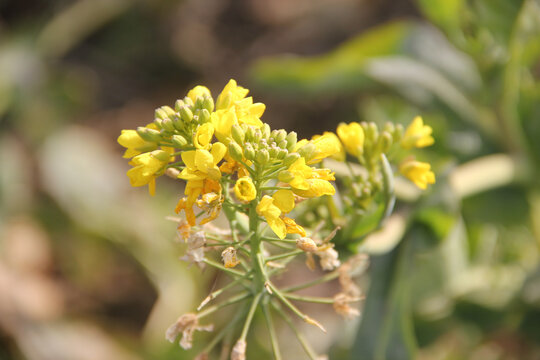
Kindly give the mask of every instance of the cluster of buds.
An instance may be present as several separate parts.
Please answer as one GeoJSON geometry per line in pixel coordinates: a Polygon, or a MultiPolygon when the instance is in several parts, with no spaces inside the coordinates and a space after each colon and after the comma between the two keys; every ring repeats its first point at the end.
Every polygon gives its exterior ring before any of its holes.
{"type": "MultiPolygon", "coordinates": [[[[281,357],[272,314],[279,315],[299,334],[290,316],[291,312],[307,323],[325,329],[320,323],[300,310],[295,302],[313,302],[333,305],[336,312],[347,317],[357,316],[360,312],[349,304],[362,299],[352,279],[357,262],[355,257],[343,262],[332,241],[338,230],[334,223],[314,229],[315,222],[297,223],[295,219],[305,219],[311,208],[297,204],[316,198],[330,199],[336,192],[334,172],[322,165],[329,158],[344,162],[353,157],[364,171],[342,179],[342,193],[351,192],[351,198],[365,206],[385,185],[393,174],[386,156],[395,147],[409,148],[426,146],[432,144],[431,131],[418,117],[404,132],[402,127],[389,124],[381,131],[372,123],[339,124],[336,133],[328,132],[310,139],[298,139],[297,134],[283,129],[273,130],[261,120],[266,105],[254,102],[246,90],[231,79],[214,101],[208,88],[196,85],[183,99],[175,101],[174,107],[164,106],[156,109],[154,122],[134,130],[123,130],[117,141],[127,149],[124,155],[133,167],[127,174],[133,186],[149,185],[150,193],[155,192],[155,179],[164,173],[185,183],[184,196],[180,198],[175,210],[181,217],[178,221],[178,234],[187,244],[185,260],[213,268],[230,276],[232,280],[208,295],[198,307],[197,312],[182,315],[167,332],[167,339],[173,341],[182,333],[181,347],[191,348],[194,330],[210,331],[212,327],[199,325],[199,321],[226,307],[238,306],[234,316],[205,347],[197,359],[205,359],[226,334],[234,334],[238,325],[240,334],[231,353],[231,358],[237,360],[245,359],[249,329],[255,314],[259,308],[265,316],[275,358],[281,357]],[[303,256],[309,269],[315,270],[317,258],[321,269],[330,273],[318,279],[280,288],[275,283],[275,277],[287,270],[292,259],[303,256]],[[323,282],[339,278],[343,290],[334,296],[318,297],[298,295],[295,291],[323,282]],[[217,228],[212,223],[222,213],[230,225],[225,229],[217,228]],[[229,298],[219,303],[206,307],[217,298],[229,292],[229,298]],[[324,240],[317,234],[326,234],[324,240]]],[[[411,162],[400,165],[402,172],[419,186],[434,182],[434,177],[411,162]]],[[[319,358],[300,334],[299,339],[311,359],[319,358]]],[[[359,205],[352,200],[350,207],[359,205]]]]}

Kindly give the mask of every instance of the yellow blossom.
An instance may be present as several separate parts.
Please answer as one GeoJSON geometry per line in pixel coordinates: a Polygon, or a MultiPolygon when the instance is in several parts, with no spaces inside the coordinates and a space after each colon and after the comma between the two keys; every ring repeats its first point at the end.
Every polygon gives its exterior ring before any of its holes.
{"type": "MultiPolygon", "coordinates": [[[[186,214],[186,219],[191,226],[195,226],[196,223],[193,208],[199,196],[206,194],[216,194],[220,196],[222,190],[219,182],[211,179],[202,179],[197,180],[188,180],[184,192],[187,197],[180,199],[174,211],[178,213],[182,210],[184,210],[186,214]]],[[[217,204],[213,204],[213,208],[216,209],[216,213],[210,212],[210,219],[215,213],[215,217],[219,211],[221,203],[217,204]]]]}
{"type": "Polygon", "coordinates": [[[323,135],[314,136],[311,142],[315,145],[316,151],[314,157],[307,162],[311,164],[319,162],[323,159],[329,157],[336,157],[340,159],[344,160],[344,155],[343,148],[339,140],[336,135],[330,132],[324,132],[323,135]]]}
{"type": "Polygon", "coordinates": [[[211,95],[210,91],[207,87],[199,85],[197,86],[196,86],[188,92],[187,97],[189,97],[195,104],[197,97],[202,97],[206,96],[210,97],[211,95]]]}
{"type": "MultiPolygon", "coordinates": [[[[117,140],[119,144],[126,148],[127,148],[123,156],[125,158],[130,158],[137,155],[141,154],[143,152],[155,150],[157,148],[157,144],[145,140],[140,137],[136,130],[122,130],[120,135],[117,140]]],[[[145,127],[156,130],[157,128],[152,122],[145,127]]]]}
{"type": "Polygon", "coordinates": [[[149,185],[149,191],[151,195],[155,195],[155,179],[157,175],[170,160],[170,155],[168,152],[161,150],[156,150],[151,152],[141,154],[134,157],[134,158],[128,163],[134,167],[128,171],[127,174],[130,179],[131,185],[135,187],[149,185]]]}
{"type": "Polygon", "coordinates": [[[431,167],[429,163],[417,161],[413,159],[406,159],[400,166],[400,172],[417,186],[422,189],[426,189],[428,184],[435,184],[435,174],[431,171],[431,167]]]}
{"type": "Polygon", "coordinates": [[[281,211],[274,203],[274,199],[266,194],[261,200],[257,206],[256,210],[259,215],[265,217],[266,220],[269,226],[280,239],[285,239],[287,232],[286,226],[284,222],[280,217],[281,211]]]}
{"type": "Polygon", "coordinates": [[[274,203],[283,213],[287,213],[293,210],[295,206],[295,201],[293,191],[285,189],[280,189],[273,194],[272,197],[274,199],[274,203]]]}
{"type": "Polygon", "coordinates": [[[335,194],[335,189],[329,180],[334,180],[333,174],[327,169],[314,169],[306,165],[304,158],[299,158],[289,167],[288,172],[294,177],[289,183],[293,189],[293,192],[297,195],[304,197],[316,197],[326,195],[331,195],[335,194]]]}
{"type": "Polygon", "coordinates": [[[422,117],[418,116],[413,119],[412,123],[408,126],[403,137],[401,141],[401,146],[406,149],[411,149],[412,147],[416,147],[420,148],[429,146],[434,143],[434,139],[431,135],[432,133],[432,129],[429,125],[424,125],[422,117]]]}
{"type": "Polygon", "coordinates": [[[306,233],[304,228],[296,223],[293,219],[283,216],[282,219],[284,222],[286,226],[286,230],[288,234],[298,234],[301,236],[306,236],[306,233]]]}
{"type": "Polygon", "coordinates": [[[234,79],[230,79],[218,97],[216,105],[216,110],[228,109],[232,104],[245,98],[249,92],[249,90],[238,85],[234,79]]]}
{"type": "Polygon", "coordinates": [[[181,155],[182,160],[186,166],[178,177],[185,180],[200,180],[208,178],[216,180],[221,177],[221,173],[216,164],[223,159],[227,150],[225,145],[216,141],[212,146],[210,151],[203,149],[192,150],[183,152],[181,155]]]}
{"type": "Polygon", "coordinates": [[[238,179],[234,187],[234,191],[237,198],[242,201],[248,202],[256,198],[257,193],[256,189],[251,178],[247,176],[245,176],[238,179]]]}
{"type": "Polygon", "coordinates": [[[364,137],[364,132],[361,126],[356,122],[349,123],[351,124],[340,123],[337,129],[337,133],[341,141],[344,145],[347,152],[354,156],[358,156],[363,153],[364,137]]]}
{"type": "Polygon", "coordinates": [[[194,146],[198,149],[206,149],[206,150],[210,148],[210,143],[212,139],[214,132],[214,126],[210,123],[205,123],[198,128],[193,138],[193,142],[194,146]]]}

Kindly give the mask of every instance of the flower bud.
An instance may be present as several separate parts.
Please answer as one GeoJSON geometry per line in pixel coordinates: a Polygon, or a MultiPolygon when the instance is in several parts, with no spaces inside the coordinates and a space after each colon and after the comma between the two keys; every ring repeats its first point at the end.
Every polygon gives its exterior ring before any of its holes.
{"type": "Polygon", "coordinates": [[[195,106],[194,105],[194,104],[193,100],[189,97],[185,96],[183,100],[186,106],[191,107],[195,106]]]}
{"type": "Polygon", "coordinates": [[[256,156],[256,160],[259,164],[263,165],[267,163],[270,159],[270,155],[268,150],[266,149],[261,149],[257,151],[256,156]]]}
{"type": "Polygon", "coordinates": [[[396,143],[400,142],[403,137],[404,132],[404,128],[402,124],[398,124],[395,126],[395,130],[393,133],[393,139],[394,143],[396,143]]]}
{"type": "Polygon", "coordinates": [[[175,146],[176,147],[181,148],[187,145],[187,141],[183,136],[179,135],[173,135],[171,139],[171,141],[175,146]]]}
{"type": "Polygon", "coordinates": [[[294,177],[295,177],[293,173],[287,170],[282,170],[278,175],[279,182],[280,181],[286,183],[288,183],[294,179],[294,177]]]}
{"type": "Polygon", "coordinates": [[[138,135],[144,140],[152,142],[160,142],[162,139],[160,132],[157,130],[144,127],[138,127],[137,130],[138,135]]]}
{"type": "Polygon", "coordinates": [[[277,159],[281,160],[286,159],[284,158],[288,155],[288,151],[285,149],[279,149],[278,153],[276,157],[277,159]]]}
{"type": "Polygon", "coordinates": [[[282,140],[278,143],[278,147],[282,149],[286,149],[287,147],[287,142],[286,140],[282,140]]]}
{"type": "Polygon", "coordinates": [[[245,131],[245,141],[253,142],[255,135],[255,128],[252,126],[248,126],[246,130],[245,131]]]}
{"type": "Polygon", "coordinates": [[[161,128],[165,130],[170,132],[174,132],[175,130],[175,128],[171,119],[170,118],[166,118],[161,121],[161,128]]]}
{"type": "Polygon", "coordinates": [[[209,122],[211,117],[210,113],[207,109],[203,109],[199,112],[198,117],[198,121],[201,125],[202,124],[209,122]]]}
{"type": "Polygon", "coordinates": [[[277,132],[276,136],[274,136],[276,143],[280,143],[282,141],[286,140],[287,136],[287,132],[285,130],[281,129],[279,130],[277,130],[277,132]]]}
{"type": "Polygon", "coordinates": [[[178,112],[179,112],[180,108],[185,105],[184,101],[180,99],[179,99],[175,101],[175,111],[178,112]]]}
{"type": "Polygon", "coordinates": [[[214,111],[214,103],[213,98],[209,96],[206,96],[204,97],[203,106],[201,106],[205,109],[210,113],[214,111]]]}
{"type": "Polygon", "coordinates": [[[301,147],[298,151],[299,154],[306,159],[306,163],[314,157],[317,150],[316,146],[312,143],[310,142],[305,145],[301,147]]]}
{"type": "Polygon", "coordinates": [[[159,129],[163,128],[162,127],[162,119],[156,118],[155,118],[153,122],[157,127],[159,129]]]}
{"type": "Polygon", "coordinates": [[[172,123],[176,130],[181,132],[184,131],[184,123],[181,118],[180,116],[181,115],[177,113],[176,115],[172,117],[172,123]]]}
{"type": "Polygon", "coordinates": [[[379,135],[379,132],[376,124],[372,122],[369,122],[366,127],[365,130],[365,137],[370,140],[374,144],[379,135]]]}
{"type": "Polygon", "coordinates": [[[270,137],[271,131],[270,126],[266,123],[265,122],[261,128],[261,138],[263,139],[267,139],[270,137]]]}
{"type": "Polygon", "coordinates": [[[293,131],[289,133],[288,133],[285,139],[287,141],[287,145],[286,147],[289,152],[292,152],[294,149],[296,145],[297,141],[297,133],[293,131]]]}
{"type": "Polygon", "coordinates": [[[231,141],[228,145],[229,155],[236,161],[242,161],[243,157],[242,149],[235,141],[231,141]]]}
{"type": "Polygon", "coordinates": [[[246,143],[244,146],[244,157],[248,160],[253,161],[255,158],[255,152],[251,143],[246,143]]]}
{"type": "Polygon", "coordinates": [[[193,114],[191,110],[186,106],[182,106],[179,110],[180,115],[183,121],[187,123],[191,122],[193,118],[193,114]]]}
{"type": "Polygon", "coordinates": [[[153,157],[163,162],[167,162],[169,161],[171,156],[168,152],[161,150],[156,150],[151,153],[151,154],[153,157]]]}
{"type": "Polygon", "coordinates": [[[291,165],[297,160],[301,157],[298,153],[290,153],[284,158],[283,163],[283,165],[288,167],[289,166],[291,165]]]}
{"type": "Polygon", "coordinates": [[[391,146],[392,146],[393,140],[392,134],[386,131],[383,131],[379,137],[377,145],[377,151],[378,149],[381,153],[385,153],[389,151],[391,146]]]}
{"type": "Polygon", "coordinates": [[[279,150],[275,145],[269,148],[269,153],[270,159],[276,159],[279,152],[279,150]]]}
{"type": "Polygon", "coordinates": [[[161,119],[162,120],[174,115],[174,110],[168,106],[163,106],[155,110],[155,118],[161,119]]]}
{"type": "Polygon", "coordinates": [[[237,124],[236,124],[231,127],[231,132],[233,139],[239,144],[244,144],[245,134],[241,127],[237,124]]]}

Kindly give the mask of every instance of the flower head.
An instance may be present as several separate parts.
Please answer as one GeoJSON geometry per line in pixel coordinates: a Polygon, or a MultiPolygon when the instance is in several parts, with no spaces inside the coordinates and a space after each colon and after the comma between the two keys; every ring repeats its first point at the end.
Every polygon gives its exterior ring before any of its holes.
{"type": "Polygon", "coordinates": [[[401,146],[406,149],[410,149],[414,147],[420,148],[429,146],[434,143],[434,139],[431,135],[432,133],[432,129],[429,125],[424,125],[422,117],[418,116],[413,119],[412,123],[408,126],[403,137],[401,141],[401,146]]]}
{"type": "Polygon", "coordinates": [[[431,171],[431,167],[429,163],[417,161],[413,159],[407,159],[401,164],[399,169],[401,173],[415,184],[415,185],[424,190],[426,189],[428,184],[435,184],[435,174],[431,171]]]}

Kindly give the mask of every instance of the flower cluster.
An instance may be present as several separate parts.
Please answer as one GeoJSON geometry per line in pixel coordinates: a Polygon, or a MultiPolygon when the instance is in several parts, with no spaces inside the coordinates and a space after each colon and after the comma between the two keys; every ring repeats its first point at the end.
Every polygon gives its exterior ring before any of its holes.
{"type": "MultiPolygon", "coordinates": [[[[296,331],[294,324],[286,312],[286,308],[308,323],[325,330],[317,321],[302,312],[294,303],[298,301],[332,304],[337,312],[347,317],[358,315],[359,311],[348,304],[362,299],[352,279],[358,262],[354,257],[342,264],[332,241],[339,228],[334,225],[313,229],[313,222],[298,221],[300,213],[309,211],[299,204],[314,198],[329,198],[336,193],[336,173],[323,166],[329,158],[342,162],[353,156],[364,169],[361,175],[351,174],[351,180],[342,180],[352,193],[351,205],[363,207],[374,199],[375,193],[385,190],[385,181],[389,166],[385,156],[394,145],[406,149],[433,144],[431,129],[417,117],[405,132],[398,126],[388,125],[380,132],[374,124],[361,123],[339,124],[336,133],[328,132],[310,139],[298,139],[297,134],[283,129],[273,130],[261,120],[266,106],[248,97],[249,91],[231,79],[214,101],[209,88],[197,86],[189,91],[186,97],[175,102],[174,107],[164,106],[157,109],[152,123],[134,130],[123,130],[117,141],[127,149],[124,155],[133,167],[127,173],[132,186],[148,185],[152,196],[155,191],[156,178],[164,174],[184,182],[184,192],[174,211],[181,216],[178,220],[178,234],[187,244],[186,260],[204,266],[210,266],[231,276],[233,280],[210,294],[194,313],[184,314],[167,330],[167,338],[172,341],[182,332],[181,346],[190,349],[194,330],[211,331],[212,327],[199,325],[200,320],[226,306],[246,302],[248,306],[240,306],[235,316],[204,349],[199,358],[204,359],[227,332],[234,333],[234,327],[243,321],[239,338],[231,353],[231,359],[244,359],[249,329],[256,311],[260,308],[267,321],[275,358],[281,358],[271,313],[279,314],[296,331]],[[322,270],[332,272],[319,279],[281,289],[274,284],[274,277],[284,271],[295,256],[304,256],[309,269],[315,269],[317,258],[322,270]],[[332,297],[315,297],[298,295],[294,291],[339,277],[343,291],[332,297]],[[227,291],[233,293],[227,300],[202,310],[206,305],[227,291]],[[221,215],[228,221],[228,229],[218,228],[210,222],[221,215]],[[323,240],[320,232],[327,235],[323,240]]],[[[424,188],[435,180],[428,164],[406,159],[399,170],[419,187],[424,188]]],[[[316,358],[315,352],[301,339],[309,357],[316,358]]]]}

